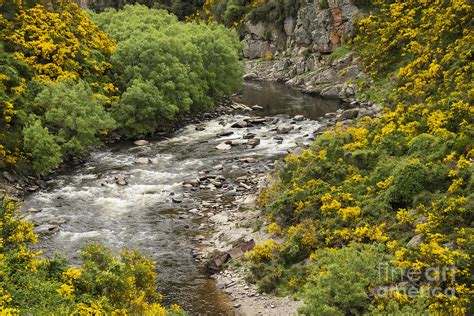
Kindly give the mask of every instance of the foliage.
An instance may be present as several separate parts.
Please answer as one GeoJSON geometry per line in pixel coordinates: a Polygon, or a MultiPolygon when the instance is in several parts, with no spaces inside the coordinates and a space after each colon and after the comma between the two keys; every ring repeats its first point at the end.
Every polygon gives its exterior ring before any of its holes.
{"type": "Polygon", "coordinates": [[[371,301],[372,292],[376,287],[381,286],[386,282],[385,278],[393,273],[386,273],[390,266],[389,259],[380,245],[365,245],[354,244],[340,249],[319,249],[311,255],[311,268],[303,295],[306,305],[301,309],[302,313],[309,315],[360,315],[367,312],[372,308],[371,301]],[[385,267],[383,272],[380,268],[385,267]]]}
{"type": "Polygon", "coordinates": [[[9,22],[8,27],[1,34],[1,38],[7,42],[10,50],[15,51],[15,57],[30,66],[34,72],[34,79],[42,81],[69,79],[75,79],[102,75],[110,67],[105,58],[110,55],[114,48],[114,42],[94,24],[76,4],[65,1],[52,1],[53,11],[41,5],[37,5],[30,8],[23,6],[19,1],[16,15],[9,22]]]}
{"type": "Polygon", "coordinates": [[[119,0],[121,1],[115,0],[89,0],[88,3],[88,7],[96,12],[101,12],[108,8],[113,8],[118,10],[123,9],[124,6],[128,4],[139,4],[144,5],[150,8],[164,9],[177,16],[181,21],[186,17],[191,15],[204,4],[204,0],[135,0],[119,0]]]}
{"type": "Polygon", "coordinates": [[[200,22],[217,22],[223,24],[228,27],[236,28],[238,30],[243,30],[246,22],[250,21],[255,24],[261,22],[274,24],[281,30],[283,30],[284,20],[289,17],[296,17],[299,8],[303,2],[302,0],[275,0],[271,1],[265,0],[206,0],[203,5],[201,10],[199,10],[193,15],[189,19],[200,22]]]}
{"type": "Polygon", "coordinates": [[[329,60],[333,60],[338,59],[344,56],[350,52],[350,48],[346,46],[340,46],[342,47],[338,47],[335,51],[331,53],[328,57],[329,60]]]}
{"type": "Polygon", "coordinates": [[[159,304],[161,297],[157,292],[155,275],[153,262],[135,251],[123,251],[119,257],[114,257],[109,250],[98,244],[87,245],[81,254],[84,263],[78,268],[68,267],[62,258],[45,259],[38,256],[41,252],[29,249],[37,240],[37,236],[33,231],[33,224],[27,222],[18,216],[18,205],[6,197],[2,197],[0,209],[0,312],[7,315],[14,314],[109,314],[176,315],[184,313],[175,305],[169,310],[159,304]]]}
{"type": "MultiPolygon", "coordinates": [[[[0,126],[0,168],[14,167],[25,168],[27,159],[43,159],[39,161],[34,161],[32,170],[38,173],[48,172],[58,162],[58,155],[54,154],[47,163],[46,154],[58,151],[51,144],[51,136],[46,141],[33,144],[31,140],[38,137],[31,134],[33,128],[43,135],[47,135],[38,125],[32,124],[30,117],[34,117],[33,121],[39,119],[41,124],[49,129],[52,135],[57,129],[47,122],[45,116],[46,110],[36,103],[35,99],[46,86],[70,78],[78,81],[80,77],[87,83],[97,96],[101,94],[110,103],[117,98],[116,89],[110,81],[110,65],[108,59],[115,46],[114,42],[94,24],[76,4],[65,1],[50,1],[46,6],[40,1],[23,2],[10,0],[0,2],[0,23],[2,27],[0,34],[0,58],[2,62],[0,68],[0,108],[2,112],[2,120],[0,126]],[[24,139],[23,130],[29,128],[30,141],[24,139]],[[29,153],[23,153],[26,140],[29,153]],[[40,148],[40,143],[45,145],[45,148],[40,148]]],[[[55,107],[62,108],[57,98],[55,107]]],[[[63,147],[62,151],[69,154],[70,150],[63,147]]],[[[56,136],[55,142],[62,144],[56,136]]]]}
{"type": "Polygon", "coordinates": [[[53,136],[49,132],[47,128],[43,127],[40,120],[36,119],[30,124],[23,129],[24,145],[24,149],[31,154],[32,162],[32,170],[37,174],[43,174],[51,170],[59,164],[62,160],[61,148],[55,141],[53,136]]]}
{"type": "Polygon", "coordinates": [[[104,107],[105,97],[101,95],[94,95],[91,88],[84,82],[80,81],[76,83],[63,81],[58,83],[47,86],[36,98],[37,107],[44,111],[44,123],[54,137],[56,143],[60,144],[64,156],[79,155],[84,155],[87,151],[88,147],[98,141],[96,135],[100,133],[104,134],[115,125],[109,113],[106,112],[104,107]]]}
{"type": "MultiPolygon", "coordinates": [[[[217,25],[183,24],[164,10],[150,9],[144,6],[128,6],[122,11],[109,10],[99,15],[91,14],[104,30],[94,23],[76,4],[69,1],[17,1],[10,0],[0,2],[0,57],[2,61],[0,69],[0,169],[15,167],[22,171],[45,174],[65,158],[86,154],[94,143],[114,129],[126,136],[133,137],[153,132],[164,125],[172,123],[176,116],[191,111],[210,109],[216,100],[237,91],[241,83],[242,71],[239,59],[240,44],[236,35],[217,25]],[[119,42],[118,46],[104,31],[108,32],[119,42]]],[[[159,3],[169,6],[181,6],[177,1],[159,3]]],[[[157,1],[146,1],[150,6],[157,1]]]]}
{"type": "Polygon", "coordinates": [[[97,23],[107,30],[119,41],[112,61],[119,74],[119,86],[124,93],[121,99],[113,108],[112,112],[122,128],[124,135],[137,136],[152,132],[163,123],[171,121],[177,114],[212,107],[214,100],[234,92],[240,87],[242,72],[239,62],[238,50],[239,46],[237,37],[225,30],[222,26],[212,25],[182,24],[165,12],[140,6],[127,6],[121,11],[108,10],[94,17],[97,23]]]}
{"type": "MultiPolygon", "coordinates": [[[[382,243],[387,246],[386,252],[396,267],[420,273],[424,276],[412,285],[420,291],[408,295],[395,287],[388,298],[370,294],[361,310],[350,310],[354,304],[341,305],[342,301],[325,308],[325,289],[337,289],[339,280],[321,279],[307,285],[307,292],[323,296],[315,308],[309,300],[306,308],[344,314],[368,312],[377,314],[425,310],[424,312],[459,315],[471,314],[473,234],[472,222],[473,210],[473,126],[472,45],[474,33],[469,26],[472,19],[472,5],[467,1],[374,1],[374,13],[359,21],[359,31],[352,44],[376,82],[388,84],[379,100],[385,101],[386,109],[379,119],[359,119],[353,127],[338,126],[317,138],[311,148],[298,156],[289,155],[279,175],[279,181],[262,193],[260,198],[271,220],[277,224],[283,237],[278,254],[264,265],[254,265],[252,271],[258,283],[271,275],[274,286],[286,287],[286,273],[292,266],[301,264],[312,253],[334,248],[334,257],[348,255],[346,247],[354,242],[367,244],[382,243]],[[432,277],[429,271],[451,267],[444,277],[432,277]],[[336,284],[320,286],[322,281],[336,284]],[[279,273],[269,267],[280,267],[279,273]],[[439,293],[433,294],[433,289],[439,289],[439,293]]],[[[357,269],[358,260],[354,258],[354,266],[346,269],[357,269]]]]}
{"type": "Polygon", "coordinates": [[[0,109],[1,113],[0,120],[0,168],[2,168],[16,164],[23,157],[20,153],[21,141],[18,136],[18,132],[14,125],[15,117],[17,113],[15,106],[15,102],[20,96],[25,86],[25,81],[21,74],[25,72],[25,66],[14,58],[11,54],[5,52],[3,43],[0,41],[0,59],[2,62],[0,65],[0,109]]]}

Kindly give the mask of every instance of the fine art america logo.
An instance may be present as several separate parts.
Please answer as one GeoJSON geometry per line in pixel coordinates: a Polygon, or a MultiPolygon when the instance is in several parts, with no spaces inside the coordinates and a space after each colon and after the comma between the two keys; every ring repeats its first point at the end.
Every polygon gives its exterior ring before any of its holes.
{"type": "Polygon", "coordinates": [[[455,296],[456,292],[454,287],[446,287],[433,286],[435,285],[445,283],[447,282],[454,283],[456,276],[456,266],[446,267],[430,267],[423,271],[411,268],[407,270],[403,271],[399,269],[394,269],[384,262],[378,265],[378,274],[379,280],[393,283],[397,282],[397,285],[393,286],[381,287],[376,288],[374,294],[381,297],[390,297],[392,292],[397,292],[406,296],[417,297],[435,297],[441,294],[450,297],[455,296]],[[430,286],[420,286],[419,283],[423,283],[430,286]]]}

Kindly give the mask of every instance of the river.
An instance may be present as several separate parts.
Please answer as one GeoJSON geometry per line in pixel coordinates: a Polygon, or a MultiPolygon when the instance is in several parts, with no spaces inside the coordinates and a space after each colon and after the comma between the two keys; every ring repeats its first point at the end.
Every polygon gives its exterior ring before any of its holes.
{"type": "Polygon", "coordinates": [[[304,94],[283,84],[259,82],[247,82],[243,88],[241,102],[250,106],[258,104],[264,109],[240,114],[224,115],[212,120],[184,127],[166,138],[143,146],[136,146],[132,143],[121,143],[92,153],[85,163],[55,177],[47,183],[47,188],[28,197],[23,206],[24,211],[34,208],[40,211],[29,215],[28,219],[37,225],[37,230],[41,232],[38,246],[49,256],[57,252],[62,253],[74,264],[79,263],[79,252],[88,242],[97,241],[102,242],[116,252],[125,247],[139,250],[152,258],[157,265],[160,290],[163,294],[165,303],[173,302],[177,303],[192,314],[231,314],[231,304],[193,255],[193,238],[206,232],[209,228],[206,219],[188,211],[208,205],[207,211],[214,214],[228,209],[243,192],[256,189],[242,187],[240,178],[246,175],[269,173],[274,161],[285,156],[289,150],[301,143],[309,143],[313,131],[320,125],[316,120],[328,112],[333,112],[342,106],[338,101],[322,99],[304,94]],[[183,181],[204,175],[219,175],[225,178],[221,185],[191,190],[182,186],[183,181]],[[231,128],[232,123],[256,117],[267,117],[266,121],[243,128],[231,128]],[[239,142],[242,137],[252,132],[261,141],[255,148],[239,142]],[[281,123],[295,127],[288,134],[278,135],[276,129],[281,123]],[[227,150],[219,150],[215,147],[222,142],[233,140],[237,145],[227,150]],[[129,183],[123,186],[117,185],[115,179],[119,174],[129,183]],[[290,118],[297,113],[311,119],[296,121],[290,118]],[[233,131],[232,135],[221,137],[215,135],[225,131],[233,131]],[[216,200],[219,206],[211,206],[216,200]]]}

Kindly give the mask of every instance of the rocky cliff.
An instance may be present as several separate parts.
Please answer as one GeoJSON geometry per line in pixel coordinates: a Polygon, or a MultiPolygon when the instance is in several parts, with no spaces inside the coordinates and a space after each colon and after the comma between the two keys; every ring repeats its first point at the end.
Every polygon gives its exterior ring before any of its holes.
{"type": "Polygon", "coordinates": [[[246,65],[246,78],[282,81],[295,85],[309,92],[320,94],[325,97],[344,98],[351,98],[356,91],[356,81],[364,76],[357,62],[352,53],[340,54],[339,58],[329,55],[343,45],[353,35],[355,22],[364,14],[349,0],[343,0],[313,1],[309,0],[298,9],[296,17],[286,17],[283,26],[261,23],[253,24],[249,22],[246,25],[246,34],[243,40],[243,56],[248,59],[246,65]]]}

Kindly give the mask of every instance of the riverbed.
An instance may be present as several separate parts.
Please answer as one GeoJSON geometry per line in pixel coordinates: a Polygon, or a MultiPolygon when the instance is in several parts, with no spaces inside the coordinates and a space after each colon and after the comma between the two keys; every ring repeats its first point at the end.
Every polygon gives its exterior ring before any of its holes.
{"type": "Polygon", "coordinates": [[[283,84],[260,82],[247,82],[238,101],[248,106],[260,105],[255,110],[225,115],[201,123],[189,125],[162,139],[140,146],[131,143],[120,143],[92,153],[85,163],[55,177],[47,182],[47,188],[28,197],[23,206],[24,211],[35,209],[27,218],[35,224],[40,236],[38,246],[49,256],[58,252],[67,257],[72,264],[79,264],[80,250],[90,241],[102,242],[117,253],[122,248],[138,249],[156,262],[160,287],[165,303],[177,303],[192,314],[226,315],[232,313],[232,304],[224,293],[216,287],[215,282],[203,268],[202,263],[196,256],[196,240],[212,231],[213,222],[207,219],[216,215],[231,221],[233,211],[243,195],[257,192],[255,178],[271,172],[275,161],[282,158],[295,147],[310,143],[314,132],[320,125],[318,118],[345,106],[336,100],[326,100],[304,94],[283,84]],[[182,185],[190,180],[200,182],[194,185],[182,185]],[[120,185],[116,179],[125,180],[120,185]]]}

